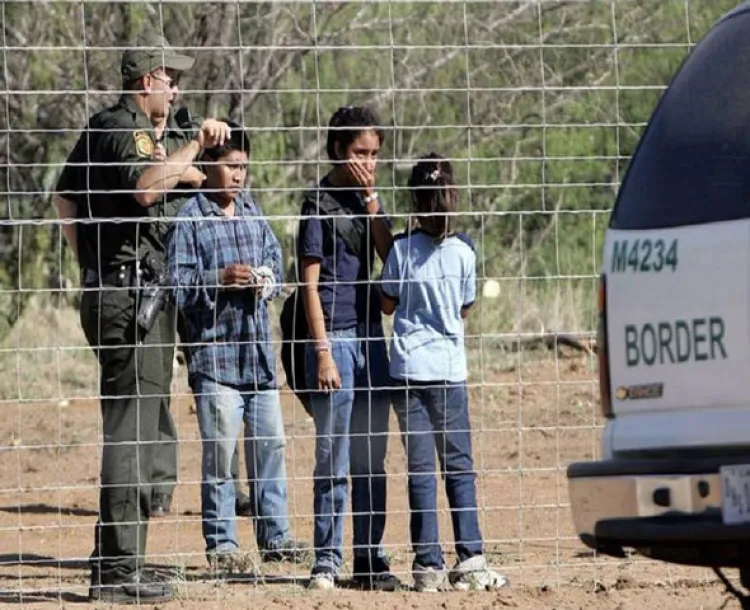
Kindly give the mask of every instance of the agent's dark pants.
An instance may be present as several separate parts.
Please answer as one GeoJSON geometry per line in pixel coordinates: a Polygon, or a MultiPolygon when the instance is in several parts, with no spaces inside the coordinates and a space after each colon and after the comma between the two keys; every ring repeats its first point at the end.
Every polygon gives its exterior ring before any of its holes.
{"type": "Polygon", "coordinates": [[[132,289],[105,286],[102,290],[86,290],[81,301],[80,313],[83,330],[100,363],[101,410],[103,422],[103,446],[101,472],[100,513],[95,532],[95,547],[91,557],[93,571],[99,573],[102,582],[113,582],[141,567],[144,560],[152,494],[155,486],[167,486],[169,494],[176,478],[176,431],[169,409],[169,403],[175,333],[174,308],[169,304],[160,312],[152,329],[146,335],[136,327],[136,297],[132,289]]]}

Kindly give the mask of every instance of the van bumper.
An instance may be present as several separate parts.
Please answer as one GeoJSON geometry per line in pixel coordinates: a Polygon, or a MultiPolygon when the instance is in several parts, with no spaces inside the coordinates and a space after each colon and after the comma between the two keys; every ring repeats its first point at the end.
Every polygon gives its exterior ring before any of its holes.
{"type": "Polygon", "coordinates": [[[724,499],[722,478],[720,472],[722,465],[750,464],[750,454],[743,457],[670,460],[633,460],[617,459],[571,464],[567,470],[570,503],[573,519],[578,536],[584,544],[600,553],[620,557],[626,556],[628,549],[634,549],[649,557],[689,565],[737,567],[750,565],[750,522],[728,525],[723,522],[722,507],[724,499]]]}

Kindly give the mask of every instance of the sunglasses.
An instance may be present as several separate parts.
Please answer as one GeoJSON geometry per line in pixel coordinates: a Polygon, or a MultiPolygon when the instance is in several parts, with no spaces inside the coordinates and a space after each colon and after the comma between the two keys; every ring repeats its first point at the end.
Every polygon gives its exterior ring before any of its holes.
{"type": "Polygon", "coordinates": [[[179,83],[179,78],[156,73],[151,73],[152,77],[164,83],[166,88],[170,89],[177,88],[179,83]]]}

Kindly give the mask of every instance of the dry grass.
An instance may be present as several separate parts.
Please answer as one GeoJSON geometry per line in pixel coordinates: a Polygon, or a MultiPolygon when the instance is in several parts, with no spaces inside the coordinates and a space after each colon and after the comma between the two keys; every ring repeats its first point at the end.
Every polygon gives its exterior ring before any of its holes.
{"type": "Polygon", "coordinates": [[[90,398],[98,395],[98,370],[96,360],[84,337],[79,321],[78,312],[70,308],[59,309],[40,299],[32,301],[16,325],[0,346],[0,398],[3,402],[30,401],[61,401],[76,398],[90,398]]]}
{"type": "MultiPolygon", "coordinates": [[[[69,401],[75,399],[97,398],[98,394],[98,366],[81,330],[78,312],[70,307],[55,307],[47,300],[33,299],[12,331],[0,345],[0,401],[69,401]]],[[[480,299],[467,324],[467,345],[473,378],[477,378],[487,365],[499,370],[514,366],[533,355],[521,353],[509,353],[505,348],[514,338],[548,332],[563,332],[573,334],[589,334],[594,327],[592,307],[595,297],[595,283],[591,280],[576,283],[551,281],[533,285],[507,284],[497,299],[480,299]]],[[[180,388],[186,388],[182,369],[175,380],[180,388]]],[[[390,333],[390,318],[385,318],[386,334],[390,333]]],[[[275,310],[271,318],[277,323],[278,316],[275,310]]]]}

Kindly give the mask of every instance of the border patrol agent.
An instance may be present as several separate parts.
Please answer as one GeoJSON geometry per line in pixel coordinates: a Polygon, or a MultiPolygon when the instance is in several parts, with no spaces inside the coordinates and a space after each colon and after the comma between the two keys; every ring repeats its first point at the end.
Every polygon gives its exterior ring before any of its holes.
{"type": "Polygon", "coordinates": [[[193,164],[202,149],[220,145],[229,137],[229,126],[213,119],[204,120],[196,129],[180,129],[171,112],[177,93],[177,78],[193,66],[194,60],[171,49],[163,38],[151,36],[123,53],[121,68],[124,93],[117,104],[92,116],[68,159],[57,186],[56,204],[60,218],[79,221],[62,227],[82,269],[84,290],[79,311],[85,336],[99,359],[103,443],[99,518],[95,532],[90,599],[116,603],[153,603],[171,600],[175,589],[156,574],[143,571],[147,532],[154,494],[171,494],[176,476],[176,432],[169,408],[176,323],[174,307],[169,299],[153,300],[165,259],[164,239],[169,218],[174,217],[192,189],[200,185],[205,177],[193,164]],[[147,324],[138,317],[144,305],[157,303],[147,324]]]}

